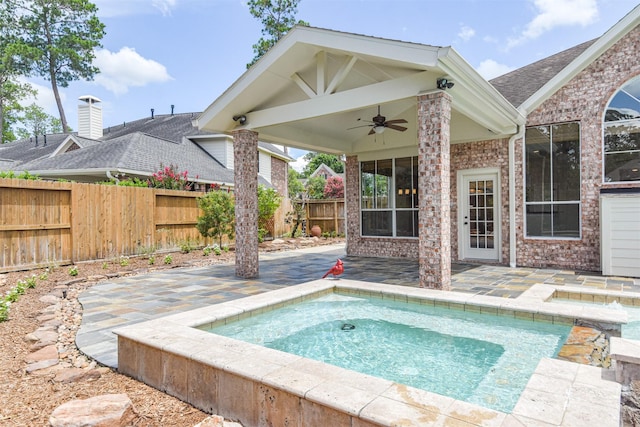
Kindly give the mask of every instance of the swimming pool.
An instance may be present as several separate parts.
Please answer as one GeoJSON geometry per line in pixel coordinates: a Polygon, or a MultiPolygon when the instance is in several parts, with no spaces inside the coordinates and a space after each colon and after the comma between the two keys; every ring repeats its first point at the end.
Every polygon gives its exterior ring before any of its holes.
{"type": "Polygon", "coordinates": [[[118,329],[118,371],[187,402],[204,411],[240,421],[244,425],[333,425],[337,426],[450,425],[495,426],[520,423],[520,416],[544,425],[583,414],[586,401],[581,390],[587,384],[616,399],[597,399],[599,425],[618,426],[620,409],[619,385],[601,377],[599,368],[547,358],[541,360],[511,414],[366,374],[285,352],[207,332],[203,330],[249,318],[294,304],[337,293],[358,297],[382,298],[386,303],[409,302],[426,306],[502,317],[508,323],[524,319],[552,324],[573,325],[583,321],[602,325],[608,330],[618,330],[627,317],[610,310],[594,309],[587,312],[581,307],[551,304],[535,299],[511,299],[388,285],[342,279],[338,281],[318,280],[232,301],[174,314],[118,329]]]}
{"type": "Polygon", "coordinates": [[[551,301],[554,303],[562,303],[600,307],[627,313],[628,317],[628,322],[622,325],[622,329],[621,334],[622,338],[637,340],[640,340],[640,306],[634,305],[624,305],[618,302],[618,299],[612,296],[613,302],[597,302],[586,300],[567,298],[555,298],[551,301]]]}
{"type": "Polygon", "coordinates": [[[568,335],[572,326],[530,321],[474,312],[335,293],[210,329],[214,333],[353,370],[509,413],[517,401],[529,378],[542,358],[555,357],[568,335]]]}

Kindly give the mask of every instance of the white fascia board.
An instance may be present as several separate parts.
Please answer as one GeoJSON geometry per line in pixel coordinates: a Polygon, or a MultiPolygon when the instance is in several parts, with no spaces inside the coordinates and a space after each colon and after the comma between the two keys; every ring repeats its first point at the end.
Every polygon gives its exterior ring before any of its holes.
{"type": "Polygon", "coordinates": [[[547,99],[587,67],[613,45],[633,29],[640,24],[640,4],[619,21],[575,59],[537,91],[520,105],[519,109],[525,116],[538,107],[547,99]]]}
{"type": "Polygon", "coordinates": [[[274,157],[284,161],[288,163],[289,162],[295,160],[290,157],[277,153],[273,151],[260,146],[257,147],[259,151],[269,155],[270,157],[274,157]]]}
{"type": "Polygon", "coordinates": [[[457,110],[496,133],[503,134],[514,134],[517,130],[517,125],[525,123],[526,119],[517,108],[510,103],[461,56],[452,48],[444,48],[440,60],[440,67],[444,73],[443,77],[448,77],[454,82],[454,86],[451,90],[455,97],[454,104],[457,110]]]}

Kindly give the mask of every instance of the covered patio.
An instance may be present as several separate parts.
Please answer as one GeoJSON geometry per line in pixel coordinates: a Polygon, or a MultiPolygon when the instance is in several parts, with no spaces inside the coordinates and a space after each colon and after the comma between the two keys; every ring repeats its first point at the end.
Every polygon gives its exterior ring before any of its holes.
{"type": "MultiPolygon", "coordinates": [[[[450,47],[429,46],[307,27],[296,27],[204,111],[197,121],[200,129],[233,134],[236,195],[236,276],[250,278],[259,276],[257,228],[257,140],[309,150],[346,156],[345,181],[347,255],[392,257],[418,259],[420,286],[448,290],[451,286],[451,261],[458,258],[452,251],[452,237],[468,233],[469,221],[452,213],[451,145],[473,141],[500,140],[509,144],[510,156],[513,160],[513,141],[524,122],[524,117],[450,47]]],[[[501,226],[498,206],[495,221],[497,229],[487,233],[495,261],[515,262],[515,245],[510,243],[515,225],[501,226]]],[[[509,177],[514,168],[510,166],[494,172],[505,188],[500,197],[511,198],[515,192],[505,190],[514,183],[509,177]]],[[[514,210],[515,203],[504,203],[500,204],[514,210]]]]}

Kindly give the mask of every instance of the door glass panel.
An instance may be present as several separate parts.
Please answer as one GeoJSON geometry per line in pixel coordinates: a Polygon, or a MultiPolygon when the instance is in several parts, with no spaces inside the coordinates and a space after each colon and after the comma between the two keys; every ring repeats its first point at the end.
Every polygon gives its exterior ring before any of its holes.
{"type": "Polygon", "coordinates": [[[495,226],[494,219],[495,215],[494,208],[494,180],[478,180],[469,182],[469,199],[468,216],[469,220],[468,239],[468,244],[471,249],[494,249],[495,245],[494,234],[495,226]]]}

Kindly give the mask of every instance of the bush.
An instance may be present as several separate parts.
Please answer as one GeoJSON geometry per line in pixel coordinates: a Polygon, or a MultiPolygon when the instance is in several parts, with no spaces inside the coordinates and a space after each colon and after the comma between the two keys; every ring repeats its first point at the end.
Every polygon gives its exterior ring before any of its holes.
{"type": "Polygon", "coordinates": [[[198,217],[196,227],[203,237],[208,237],[217,238],[221,246],[223,236],[233,239],[235,231],[235,206],[233,196],[228,192],[221,190],[208,192],[205,196],[198,198],[198,207],[202,210],[203,215],[198,217]]]}

